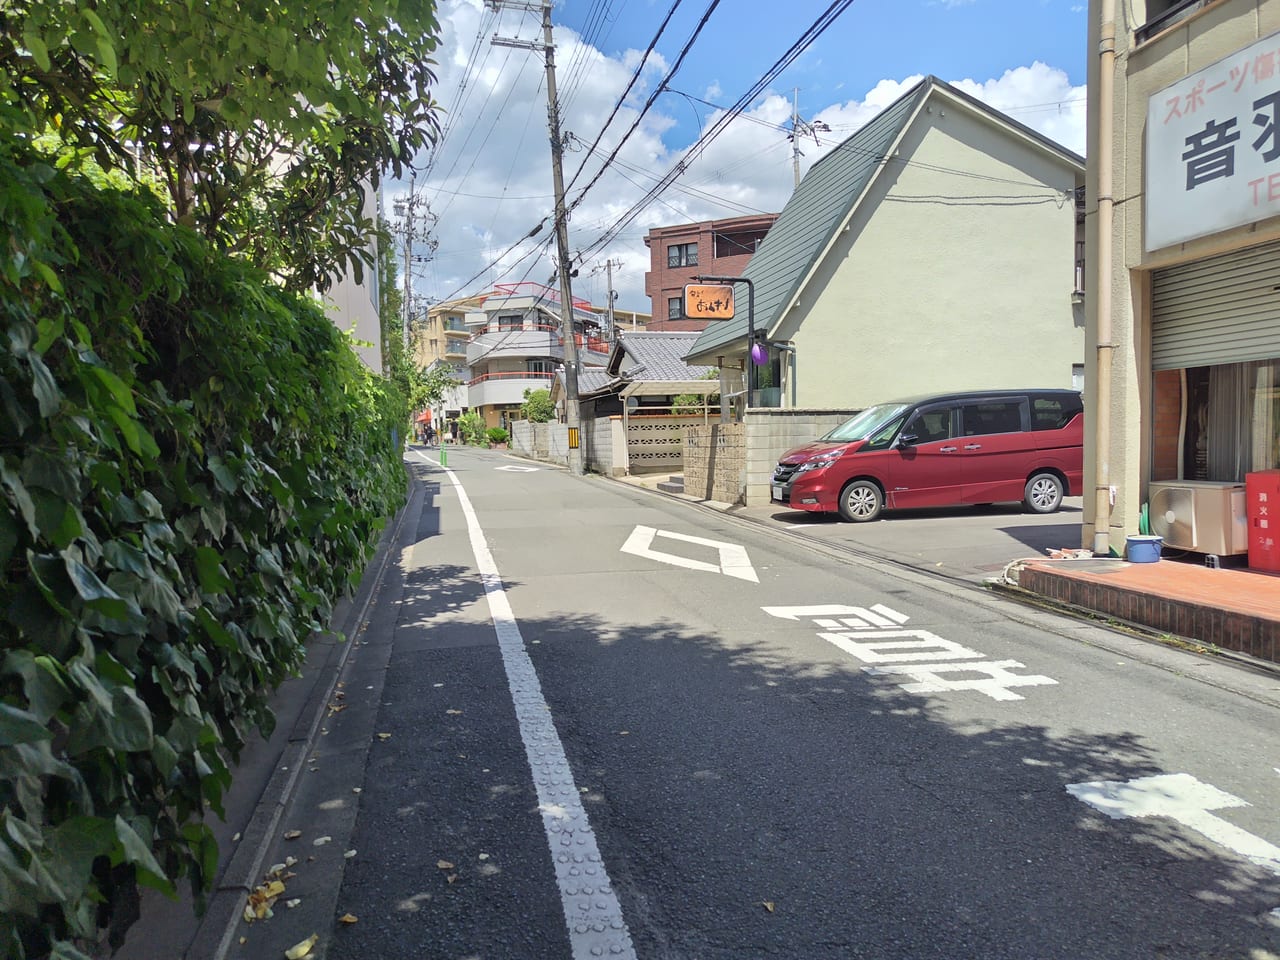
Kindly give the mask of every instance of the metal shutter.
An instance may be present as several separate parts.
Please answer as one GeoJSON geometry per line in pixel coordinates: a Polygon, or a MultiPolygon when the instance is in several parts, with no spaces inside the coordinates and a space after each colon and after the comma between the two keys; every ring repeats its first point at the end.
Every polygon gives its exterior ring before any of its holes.
{"type": "Polygon", "coordinates": [[[1155,369],[1170,369],[1280,358],[1280,243],[1275,242],[1154,272],[1152,286],[1152,364],[1155,369]]]}

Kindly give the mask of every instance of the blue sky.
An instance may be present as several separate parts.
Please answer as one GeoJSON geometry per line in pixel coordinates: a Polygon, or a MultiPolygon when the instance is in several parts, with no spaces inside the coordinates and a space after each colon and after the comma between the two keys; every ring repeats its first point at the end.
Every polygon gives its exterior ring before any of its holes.
{"type": "MultiPolygon", "coordinates": [[[[683,0],[643,69],[639,60],[675,0],[559,0],[552,9],[563,129],[574,134],[566,158],[566,181],[582,168],[569,200],[597,173],[600,180],[577,202],[570,223],[570,247],[580,255],[575,295],[605,301],[604,262],[613,260],[620,307],[648,311],[642,280],[649,258],[642,236],[652,226],[781,210],[794,187],[793,154],[787,138],[796,88],[801,119],[826,123],[832,131],[803,141],[803,169],[851,134],[926,73],[938,76],[1078,152],[1083,152],[1087,17],[1084,0],[855,0],[798,59],[775,78],[711,144],[689,153],[701,130],[754,86],[830,6],[832,0],[721,0],[667,88],[642,117],[641,109],[680,55],[712,0],[683,0]],[[634,205],[680,162],[686,169],[664,192],[637,212],[634,205]],[[604,124],[639,67],[637,84],[607,128],[604,124]],[[603,173],[604,160],[638,118],[638,126],[603,173]]],[[[541,41],[538,16],[513,10],[491,11],[479,0],[440,0],[441,44],[434,54],[446,133],[437,149],[420,156],[417,189],[431,207],[436,248],[431,261],[414,269],[417,295],[433,301],[489,289],[494,282],[551,282],[550,226],[523,240],[552,210],[543,61],[539,53],[492,45],[493,35],[541,41]]],[[[388,184],[387,199],[402,196],[407,184],[388,184]]]]}

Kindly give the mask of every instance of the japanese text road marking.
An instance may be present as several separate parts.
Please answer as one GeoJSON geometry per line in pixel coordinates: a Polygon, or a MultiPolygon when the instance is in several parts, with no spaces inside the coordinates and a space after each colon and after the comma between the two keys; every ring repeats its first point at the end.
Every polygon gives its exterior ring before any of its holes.
{"type": "Polygon", "coordinates": [[[975,691],[999,701],[1025,699],[1010,688],[1058,684],[1056,680],[1042,675],[1014,674],[1013,669],[1026,669],[1022,663],[1012,660],[988,660],[984,654],[925,630],[901,629],[910,617],[880,603],[868,607],[828,604],[790,607],[763,607],[764,612],[778,618],[790,620],[810,619],[821,629],[820,637],[865,664],[863,670],[874,676],[904,675],[911,680],[898,683],[908,693],[941,693],[957,691],[975,691]]]}

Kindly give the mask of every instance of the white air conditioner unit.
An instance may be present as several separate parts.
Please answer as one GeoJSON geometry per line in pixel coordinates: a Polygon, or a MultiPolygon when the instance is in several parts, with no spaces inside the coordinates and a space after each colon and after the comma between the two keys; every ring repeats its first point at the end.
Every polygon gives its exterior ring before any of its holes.
{"type": "Polygon", "coordinates": [[[1248,529],[1244,484],[1200,481],[1161,481],[1149,483],[1148,492],[1148,516],[1151,533],[1162,537],[1165,547],[1215,555],[1243,554],[1248,552],[1248,529]]]}

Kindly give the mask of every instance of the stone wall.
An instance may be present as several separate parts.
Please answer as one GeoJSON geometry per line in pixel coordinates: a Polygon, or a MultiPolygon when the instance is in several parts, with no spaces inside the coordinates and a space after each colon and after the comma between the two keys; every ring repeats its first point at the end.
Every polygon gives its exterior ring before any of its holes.
{"type": "Polygon", "coordinates": [[[746,429],[743,423],[713,424],[686,427],[684,434],[683,455],[684,493],[703,499],[733,504],[742,503],[746,458],[746,429]]]}

